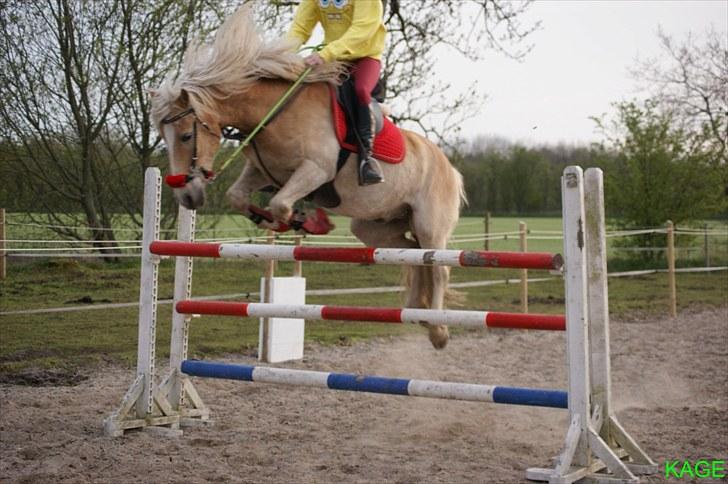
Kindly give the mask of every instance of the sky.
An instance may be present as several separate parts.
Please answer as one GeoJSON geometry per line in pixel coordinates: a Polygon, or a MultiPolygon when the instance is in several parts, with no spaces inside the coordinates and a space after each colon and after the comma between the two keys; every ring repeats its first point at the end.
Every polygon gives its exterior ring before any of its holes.
{"type": "Polygon", "coordinates": [[[698,1],[631,1],[623,0],[601,1],[561,1],[550,0],[535,2],[529,9],[528,18],[542,21],[541,29],[530,36],[534,48],[520,63],[495,52],[489,52],[484,60],[474,65],[471,61],[445,56],[437,63],[437,75],[463,90],[475,79],[479,79],[479,87],[488,97],[479,115],[464,124],[461,133],[464,137],[498,136],[528,144],[585,143],[601,139],[590,117],[614,111],[610,104],[618,101],[638,97],[637,84],[628,72],[638,58],[650,58],[659,55],[658,26],[667,34],[680,39],[689,31],[701,33],[711,26],[717,31],[728,32],[728,0],[698,1]]]}

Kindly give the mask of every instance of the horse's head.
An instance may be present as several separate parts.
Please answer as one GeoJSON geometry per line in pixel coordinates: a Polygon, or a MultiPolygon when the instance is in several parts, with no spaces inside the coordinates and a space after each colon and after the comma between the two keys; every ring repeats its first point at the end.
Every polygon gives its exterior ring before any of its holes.
{"type": "Polygon", "coordinates": [[[175,197],[180,204],[189,209],[197,209],[205,203],[205,188],[213,178],[213,160],[220,146],[221,129],[218,117],[193,100],[192,96],[183,88],[175,98],[163,89],[151,91],[153,117],[159,132],[167,146],[170,165],[170,175],[166,178],[167,182],[174,190],[175,197]]]}

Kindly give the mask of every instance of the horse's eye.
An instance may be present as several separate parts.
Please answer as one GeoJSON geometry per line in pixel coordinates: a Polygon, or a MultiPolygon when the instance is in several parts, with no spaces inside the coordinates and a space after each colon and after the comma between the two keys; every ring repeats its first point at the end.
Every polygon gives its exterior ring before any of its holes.
{"type": "Polygon", "coordinates": [[[180,138],[182,142],[188,142],[192,137],[192,133],[186,133],[180,136],[182,137],[180,138]]]}

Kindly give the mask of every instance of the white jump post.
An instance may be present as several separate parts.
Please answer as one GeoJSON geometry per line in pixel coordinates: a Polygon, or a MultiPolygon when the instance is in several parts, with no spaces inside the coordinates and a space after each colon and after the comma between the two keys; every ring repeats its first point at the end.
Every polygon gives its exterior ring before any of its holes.
{"type": "MultiPolygon", "coordinates": [[[[260,361],[274,363],[302,359],[304,348],[305,322],[302,318],[261,317],[259,328],[259,344],[258,353],[260,361]]],[[[306,280],[302,277],[273,277],[269,280],[261,279],[261,301],[271,304],[284,304],[301,305],[305,303],[306,280]]]]}
{"type": "Polygon", "coordinates": [[[565,169],[562,179],[566,311],[565,316],[464,311],[305,305],[301,302],[275,303],[240,303],[190,300],[192,263],[191,256],[403,265],[429,265],[552,269],[561,266],[561,258],[555,254],[406,249],[342,248],[314,248],[256,245],[194,243],[194,213],[180,208],[178,241],[159,242],[160,171],[148,169],[145,182],[144,238],[137,375],[120,408],[105,421],[106,434],[116,436],[131,428],[157,429],[161,432],[179,435],[178,425],[208,421],[209,412],[192,385],[189,376],[221,378],[402,395],[564,408],[568,406],[570,422],[563,449],[552,468],[529,468],[526,478],[554,483],[591,482],[638,483],[637,475],[657,472],[657,466],[619,424],[612,410],[611,392],[605,226],[602,170],[593,168],[586,171],[574,166],[565,169]],[[212,314],[243,317],[248,316],[400,323],[425,320],[454,325],[566,330],[568,377],[568,391],[426,381],[225,364],[187,360],[188,325],[191,314],[212,314]],[[154,349],[156,322],[157,266],[160,256],[177,256],[170,371],[158,387],[154,385],[154,349]]]}
{"type": "Polygon", "coordinates": [[[603,172],[597,168],[588,169],[585,177],[581,168],[572,166],[565,169],[562,179],[562,201],[565,267],[564,265],[567,329],[567,353],[569,384],[569,404],[570,424],[565,443],[553,469],[535,468],[527,469],[527,479],[566,484],[583,480],[614,483],[639,483],[638,474],[651,474],[657,472],[657,466],[618,423],[611,408],[611,378],[610,369],[606,245],[603,188],[603,172]]]}
{"type": "MultiPolygon", "coordinates": [[[[179,414],[172,406],[167,398],[155,384],[155,362],[158,289],[158,266],[160,257],[151,253],[150,248],[152,242],[159,239],[161,203],[161,177],[158,168],[149,168],[145,173],[140,293],[137,367],[136,378],[122,400],[121,406],[104,421],[105,434],[112,436],[122,436],[125,430],[133,428],[165,432],[179,432],[179,414]]],[[[167,382],[174,382],[169,377],[167,382]]]]}

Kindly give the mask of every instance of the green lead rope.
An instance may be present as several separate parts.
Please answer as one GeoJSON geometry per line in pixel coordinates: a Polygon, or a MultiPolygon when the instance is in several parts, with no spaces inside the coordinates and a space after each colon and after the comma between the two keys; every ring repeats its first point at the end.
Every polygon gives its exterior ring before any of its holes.
{"type": "Polygon", "coordinates": [[[241,141],[239,146],[235,150],[223,163],[217,173],[221,172],[241,153],[244,148],[248,146],[251,141],[266,125],[278,110],[289,98],[296,90],[313,68],[308,67],[289,88],[282,96],[254,129],[250,132],[246,138],[241,141]]]}
{"type": "MultiPolygon", "coordinates": [[[[242,151],[246,147],[249,145],[252,140],[266,125],[297,89],[311,71],[313,67],[307,67],[300,75],[297,79],[282,96],[246,138],[241,141],[239,146],[234,151],[223,163],[217,173],[221,173],[242,151]]],[[[316,46],[306,47],[300,50],[306,50],[310,49],[316,51],[323,49],[324,44],[320,44],[316,46]]]]}

